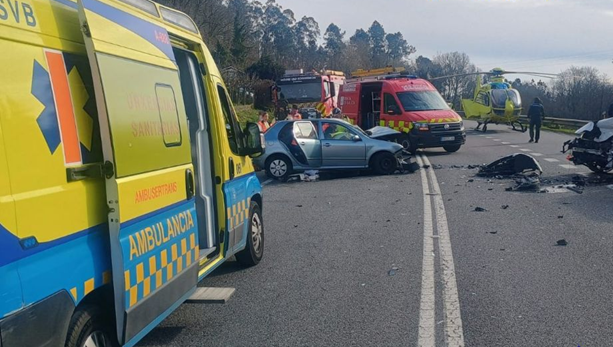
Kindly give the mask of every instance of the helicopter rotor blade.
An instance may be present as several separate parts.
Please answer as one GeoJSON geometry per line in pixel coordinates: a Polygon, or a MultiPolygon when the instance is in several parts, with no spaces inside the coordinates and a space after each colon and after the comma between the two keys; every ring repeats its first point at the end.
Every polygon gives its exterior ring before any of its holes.
{"type": "Polygon", "coordinates": [[[468,73],[460,74],[453,75],[441,76],[430,78],[429,79],[430,81],[444,79],[452,78],[457,77],[461,77],[479,75],[490,75],[493,73],[489,72],[476,72],[472,73],[468,73]]]}
{"type": "Polygon", "coordinates": [[[538,72],[528,72],[510,71],[506,71],[503,73],[508,74],[521,74],[538,76],[539,77],[554,78],[559,76],[559,74],[548,73],[538,72]]]}

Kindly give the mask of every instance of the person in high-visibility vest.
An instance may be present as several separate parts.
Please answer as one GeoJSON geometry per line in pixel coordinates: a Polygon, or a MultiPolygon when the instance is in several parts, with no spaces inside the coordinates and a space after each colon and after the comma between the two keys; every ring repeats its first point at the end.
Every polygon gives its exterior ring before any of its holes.
{"type": "Polygon", "coordinates": [[[269,117],[267,112],[263,111],[261,111],[259,116],[259,120],[257,123],[261,132],[263,133],[267,131],[270,126],[268,119],[269,117]]]}

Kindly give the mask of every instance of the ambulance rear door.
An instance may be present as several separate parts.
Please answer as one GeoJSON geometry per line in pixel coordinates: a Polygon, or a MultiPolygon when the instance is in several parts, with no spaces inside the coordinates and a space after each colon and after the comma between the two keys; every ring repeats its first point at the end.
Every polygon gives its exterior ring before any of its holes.
{"type": "Polygon", "coordinates": [[[194,193],[194,181],[188,129],[179,76],[168,34],[154,4],[147,2],[131,2],[140,5],[138,9],[123,2],[110,0],[79,0],[79,18],[85,41],[93,77],[103,145],[104,163],[102,171],[106,178],[106,199],[109,210],[109,226],[117,333],[120,344],[132,345],[168,315],[193,292],[197,284],[198,268],[198,240],[194,193]]]}

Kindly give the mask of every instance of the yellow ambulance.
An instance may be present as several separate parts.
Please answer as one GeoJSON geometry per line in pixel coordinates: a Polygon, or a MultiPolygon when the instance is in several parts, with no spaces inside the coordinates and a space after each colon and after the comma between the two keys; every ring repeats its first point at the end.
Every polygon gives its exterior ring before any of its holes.
{"type": "Polygon", "coordinates": [[[250,157],[263,153],[263,142],[256,123],[241,129],[219,72],[193,21],[182,13],[146,0],[0,0],[0,346],[132,346],[196,291],[198,281],[231,256],[246,266],[257,264],[262,259],[264,242],[261,186],[254,173],[250,157]]]}

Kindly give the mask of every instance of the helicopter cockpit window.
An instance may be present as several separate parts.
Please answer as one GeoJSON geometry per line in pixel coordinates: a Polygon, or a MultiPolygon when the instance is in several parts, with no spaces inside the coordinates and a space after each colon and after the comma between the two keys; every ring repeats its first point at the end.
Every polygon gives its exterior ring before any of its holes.
{"type": "Polygon", "coordinates": [[[515,108],[521,107],[521,100],[519,94],[516,90],[506,89],[495,89],[491,91],[492,99],[492,103],[494,107],[499,108],[505,108],[507,99],[509,99],[512,101],[515,108]]]}
{"type": "Polygon", "coordinates": [[[489,106],[489,96],[488,94],[484,92],[480,92],[477,96],[475,101],[480,104],[487,106],[489,106]]]}

